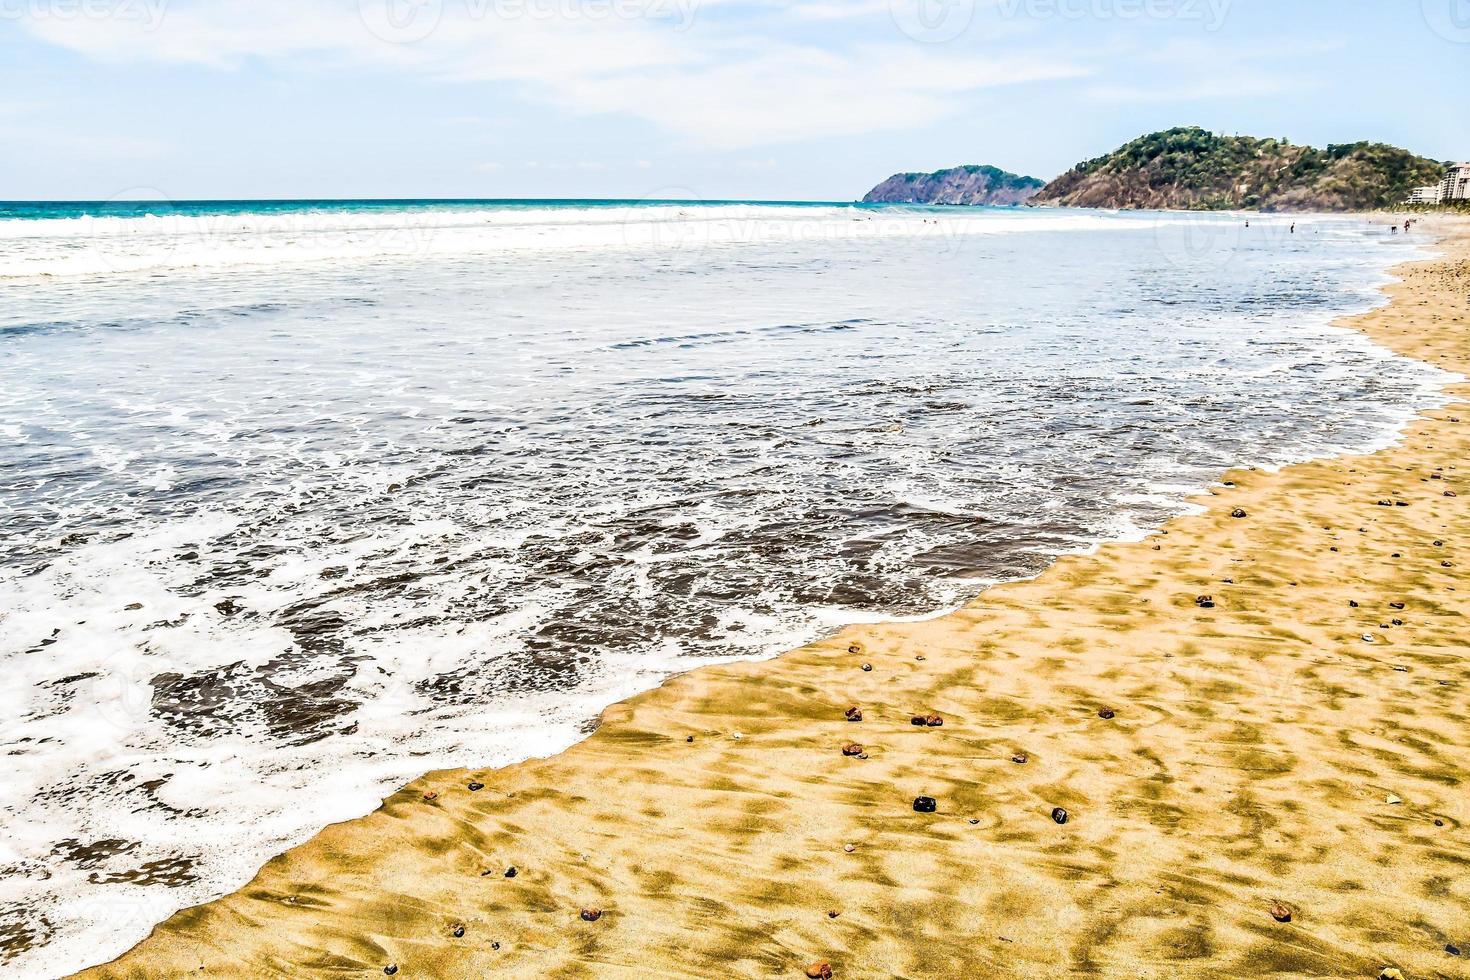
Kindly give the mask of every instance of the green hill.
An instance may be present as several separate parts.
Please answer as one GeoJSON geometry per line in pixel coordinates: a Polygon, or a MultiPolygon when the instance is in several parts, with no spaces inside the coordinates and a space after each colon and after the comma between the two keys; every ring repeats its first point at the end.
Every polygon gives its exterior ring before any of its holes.
{"type": "Polygon", "coordinates": [[[1319,148],[1294,145],[1285,140],[1218,135],[1197,127],[1181,127],[1141,137],[1111,153],[1080,164],[1042,189],[1031,203],[1103,208],[1214,210],[1238,209],[1259,210],[1358,211],[1392,207],[1404,201],[1415,187],[1439,182],[1445,165],[1387,144],[1364,142],[1319,148]]]}

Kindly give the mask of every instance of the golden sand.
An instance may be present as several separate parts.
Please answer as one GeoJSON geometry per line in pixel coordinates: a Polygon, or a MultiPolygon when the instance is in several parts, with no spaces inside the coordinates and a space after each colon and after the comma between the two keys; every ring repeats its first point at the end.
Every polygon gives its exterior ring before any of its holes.
{"type": "MultiPolygon", "coordinates": [[[[494,771],[436,772],[401,790],[370,816],[333,827],[267,864],[243,891],[168,919],[140,946],[92,976],[398,976],[799,977],[821,960],[840,978],[1376,976],[1390,965],[1409,977],[1470,977],[1470,628],[1470,403],[1422,416],[1393,450],[1267,472],[1232,471],[1199,513],[1146,540],[1062,560],[1036,580],[995,588],[963,610],[936,621],[857,628],[768,662],[699,669],[606,712],[597,733],[561,756],[494,771]],[[914,714],[941,714],[943,727],[914,727],[914,714]],[[937,813],[915,812],[918,796],[933,797],[937,813]],[[843,756],[846,743],[860,743],[866,758],[843,756]]],[[[1348,322],[1394,350],[1470,373],[1470,237],[1460,228],[1446,244],[1447,260],[1404,267],[1386,308],[1348,322]]]]}

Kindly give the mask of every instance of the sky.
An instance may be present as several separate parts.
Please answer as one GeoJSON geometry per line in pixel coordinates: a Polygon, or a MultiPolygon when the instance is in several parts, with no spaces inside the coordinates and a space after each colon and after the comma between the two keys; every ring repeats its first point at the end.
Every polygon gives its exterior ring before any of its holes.
{"type": "Polygon", "coordinates": [[[0,199],[459,197],[852,200],[892,173],[980,162],[1047,179],[1146,132],[1182,124],[1319,145],[1371,138],[1441,159],[1470,160],[1470,0],[0,0],[0,199]]]}

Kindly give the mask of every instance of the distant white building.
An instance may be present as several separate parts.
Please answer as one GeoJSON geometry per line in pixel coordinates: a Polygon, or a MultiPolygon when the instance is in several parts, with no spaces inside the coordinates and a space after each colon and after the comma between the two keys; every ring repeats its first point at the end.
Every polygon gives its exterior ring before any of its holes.
{"type": "Polygon", "coordinates": [[[1408,204],[1438,204],[1441,200],[1441,184],[1416,188],[1412,191],[1408,204]]]}
{"type": "Polygon", "coordinates": [[[1440,186],[1440,201],[1453,201],[1470,200],[1470,163],[1459,163],[1449,168],[1440,186]]]}

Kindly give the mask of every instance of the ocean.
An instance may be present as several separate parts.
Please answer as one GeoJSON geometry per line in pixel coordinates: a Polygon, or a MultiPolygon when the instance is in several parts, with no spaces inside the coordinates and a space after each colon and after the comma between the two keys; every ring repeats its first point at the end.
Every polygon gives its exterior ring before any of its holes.
{"type": "Polygon", "coordinates": [[[429,769],[497,765],[560,751],[590,731],[600,708],[704,663],[771,656],[851,623],[938,615],[999,582],[1036,574],[1061,555],[1147,534],[1232,465],[1271,466],[1385,445],[1415,412],[1439,403],[1445,373],[1394,355],[1330,321],[1376,305],[1390,265],[1422,254],[1418,241],[1362,219],[724,202],[313,202],[0,204],[0,737],[8,767],[0,789],[0,961],[27,976],[57,975],[119,954],[172,912],[241,886],[265,860],[328,824],[371,811],[385,794],[429,769]]]}

